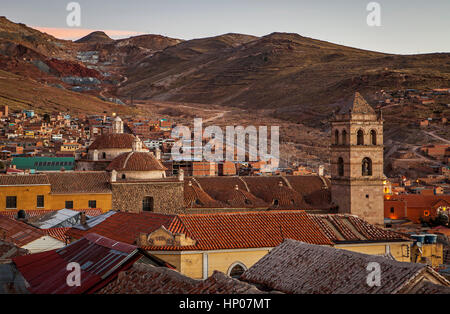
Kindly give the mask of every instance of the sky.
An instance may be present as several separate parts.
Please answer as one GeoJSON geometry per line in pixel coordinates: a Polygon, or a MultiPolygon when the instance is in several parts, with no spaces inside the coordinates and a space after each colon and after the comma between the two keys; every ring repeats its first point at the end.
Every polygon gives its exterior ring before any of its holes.
{"type": "Polygon", "coordinates": [[[95,30],[102,30],[115,39],[146,33],[159,34],[175,38],[189,39],[214,36],[226,33],[238,33],[261,36],[276,32],[288,32],[357,48],[390,53],[407,54],[441,52],[450,52],[450,0],[380,0],[376,1],[362,0],[175,0],[78,0],[80,11],[80,25],[68,25],[67,16],[72,12],[67,10],[67,5],[73,1],[57,0],[0,0],[0,14],[15,22],[19,22],[46,32],[63,39],[77,39],[95,30]],[[367,5],[371,2],[379,3],[379,16],[374,8],[367,10],[367,5]],[[374,16],[378,16],[380,25],[368,25],[367,19],[370,13],[372,23],[378,21],[374,16]]]}

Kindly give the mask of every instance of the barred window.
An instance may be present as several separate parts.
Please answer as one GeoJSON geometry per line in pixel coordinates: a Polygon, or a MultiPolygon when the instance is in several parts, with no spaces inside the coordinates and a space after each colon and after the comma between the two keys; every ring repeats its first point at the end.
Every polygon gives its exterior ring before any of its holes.
{"type": "Polygon", "coordinates": [[[144,197],[143,202],[143,211],[153,211],[154,207],[154,201],[153,197],[146,196],[148,197],[144,197]]]}
{"type": "Polygon", "coordinates": [[[36,207],[40,208],[44,208],[44,195],[37,195],[37,200],[36,207]]]}
{"type": "Polygon", "coordinates": [[[14,209],[17,208],[17,197],[15,196],[6,196],[6,208],[10,209],[14,209]]]}

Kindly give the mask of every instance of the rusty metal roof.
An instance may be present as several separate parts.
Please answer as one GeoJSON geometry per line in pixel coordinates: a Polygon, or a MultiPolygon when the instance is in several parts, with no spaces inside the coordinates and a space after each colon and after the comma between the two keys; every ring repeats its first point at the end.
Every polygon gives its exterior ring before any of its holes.
{"type": "Polygon", "coordinates": [[[117,276],[118,272],[132,265],[137,259],[141,257],[136,246],[120,242],[103,237],[93,233],[89,233],[79,240],[63,248],[14,258],[13,261],[17,268],[30,285],[28,290],[32,293],[39,294],[74,294],[87,293],[95,291],[102,287],[108,280],[117,276]],[[77,262],[81,268],[81,286],[69,286],[67,283],[67,277],[72,270],[67,271],[67,265],[72,262],[77,262]]]}

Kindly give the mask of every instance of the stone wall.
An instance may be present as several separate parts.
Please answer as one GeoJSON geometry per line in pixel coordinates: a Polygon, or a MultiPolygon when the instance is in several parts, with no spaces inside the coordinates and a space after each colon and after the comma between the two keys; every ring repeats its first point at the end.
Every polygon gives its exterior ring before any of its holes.
{"type": "Polygon", "coordinates": [[[138,213],[142,212],[142,202],[145,197],[153,197],[154,208],[153,212],[172,214],[179,214],[185,212],[184,205],[184,187],[183,182],[158,182],[154,181],[142,182],[129,182],[124,181],[120,182],[115,182],[111,184],[112,188],[112,210],[138,213]]]}

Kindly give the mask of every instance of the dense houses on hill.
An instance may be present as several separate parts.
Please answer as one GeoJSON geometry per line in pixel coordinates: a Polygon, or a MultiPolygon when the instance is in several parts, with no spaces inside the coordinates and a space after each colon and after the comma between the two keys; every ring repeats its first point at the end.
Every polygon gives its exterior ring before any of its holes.
{"type": "MultiPolygon", "coordinates": [[[[323,166],[314,171],[303,167],[273,172],[263,161],[247,162],[172,161],[170,151],[174,142],[169,135],[174,123],[164,119],[154,121],[106,115],[74,117],[66,114],[40,115],[28,110],[13,113],[4,107],[0,119],[4,128],[0,138],[3,173],[0,177],[0,276],[19,279],[12,285],[0,287],[0,291],[42,293],[131,293],[130,286],[142,292],[227,293],[341,293],[435,293],[445,291],[449,284],[442,276],[450,272],[448,213],[450,202],[446,188],[448,170],[442,169],[442,174],[413,180],[406,178],[386,178],[383,173],[383,117],[357,93],[335,115],[331,122],[330,175],[325,176],[323,166]],[[350,265],[362,265],[369,259],[375,260],[392,272],[392,284],[385,283],[380,289],[370,289],[355,282],[310,286],[307,279],[322,276],[325,284],[329,275],[317,269],[338,269],[337,276],[346,272],[344,265],[329,267],[333,260],[350,265]],[[54,271],[49,265],[58,265],[85,255],[79,259],[86,278],[78,289],[62,285],[65,272],[62,268],[54,271]],[[298,269],[286,266],[286,280],[277,279],[268,269],[280,258],[308,273],[299,277],[288,275],[298,269]],[[123,282],[137,275],[155,280],[152,286],[139,280],[128,286],[123,282]],[[101,260],[114,260],[110,268],[100,268],[101,260]],[[175,286],[160,287],[160,281],[173,282],[175,286]],[[314,259],[316,272],[307,263],[314,259]],[[395,276],[396,271],[403,272],[404,276],[395,276]]],[[[424,147],[423,153],[446,162],[447,147],[424,147]]],[[[355,276],[362,276],[361,270],[355,269],[355,276]]]]}

